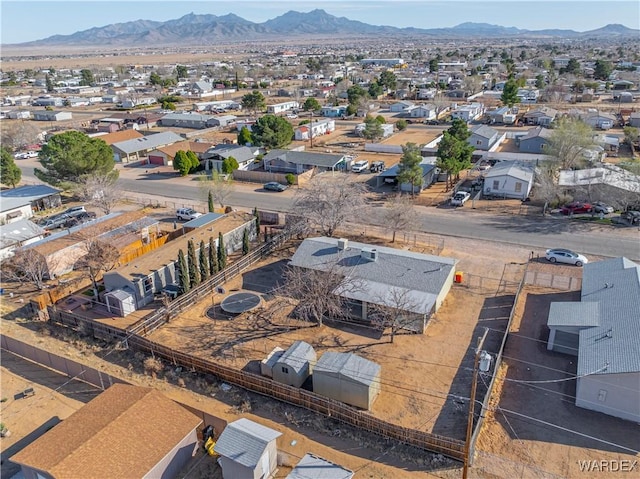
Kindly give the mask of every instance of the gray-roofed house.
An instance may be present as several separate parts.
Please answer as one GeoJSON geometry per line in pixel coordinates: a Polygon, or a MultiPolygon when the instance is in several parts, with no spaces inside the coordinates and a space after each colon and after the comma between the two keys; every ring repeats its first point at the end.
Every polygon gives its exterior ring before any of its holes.
{"type": "Polygon", "coordinates": [[[345,163],[345,156],[341,154],[329,154],[287,150],[272,150],[263,157],[265,171],[277,173],[290,173],[299,174],[314,168],[320,171],[333,171],[337,169],[341,169],[345,163]]]}
{"type": "Polygon", "coordinates": [[[125,163],[138,161],[147,157],[148,153],[154,150],[183,140],[183,138],[175,133],[170,131],[167,131],[158,133],[120,142],[114,143],[111,146],[114,152],[114,157],[115,161],[125,163]]]}
{"type": "Polygon", "coordinates": [[[533,186],[534,178],[534,170],[532,165],[515,161],[503,161],[497,163],[489,170],[484,175],[485,179],[483,189],[483,194],[487,196],[496,196],[506,198],[524,199],[527,198],[533,186]]]}
{"type": "Polygon", "coordinates": [[[470,130],[471,134],[467,141],[470,145],[479,150],[490,150],[500,137],[500,133],[495,129],[485,125],[480,125],[470,130]]]}
{"type": "Polygon", "coordinates": [[[205,115],[196,113],[192,113],[171,113],[162,117],[159,124],[164,127],[176,127],[185,128],[202,129],[214,126],[213,121],[214,115],[205,115]]]}
{"type": "Polygon", "coordinates": [[[526,125],[532,125],[549,126],[555,119],[559,111],[549,107],[543,106],[544,107],[537,108],[528,112],[523,115],[523,120],[526,125]]]}
{"type": "Polygon", "coordinates": [[[39,211],[60,206],[61,204],[60,190],[47,185],[41,184],[39,185],[27,185],[0,191],[0,222],[5,223],[9,223],[23,219],[27,219],[32,217],[34,211],[39,211]]]}
{"type": "Polygon", "coordinates": [[[310,453],[306,453],[286,477],[286,479],[353,479],[354,472],[334,463],[310,453]]]}
{"type": "Polygon", "coordinates": [[[30,244],[44,238],[46,231],[35,223],[27,219],[20,220],[6,224],[0,224],[0,261],[12,256],[12,251],[16,248],[30,244]]]}
{"type": "Polygon", "coordinates": [[[226,159],[233,157],[238,163],[238,169],[242,170],[246,170],[251,168],[260,152],[260,148],[240,145],[224,144],[218,144],[206,151],[202,157],[206,170],[216,169],[221,172],[222,166],[222,162],[226,159]]]}
{"type": "Polygon", "coordinates": [[[550,331],[547,349],[577,356],[577,381],[575,402],[577,406],[636,422],[640,420],[640,265],[623,257],[585,264],[583,270],[581,302],[551,303],[547,325],[550,331]]]}
{"type": "Polygon", "coordinates": [[[306,238],[297,249],[290,262],[290,266],[323,271],[331,271],[349,278],[336,293],[347,300],[350,316],[357,320],[372,321],[381,307],[402,307],[404,314],[402,321],[402,328],[423,333],[429,319],[441,306],[452,285],[457,259],[429,255],[391,248],[370,245],[341,239],[325,237],[306,238]],[[395,298],[400,296],[405,299],[398,305],[395,298]]]}
{"type": "Polygon", "coordinates": [[[72,113],[67,111],[59,111],[37,110],[33,110],[33,119],[36,121],[51,121],[49,122],[59,121],[72,120],[72,113]]]}
{"type": "Polygon", "coordinates": [[[227,425],[218,439],[213,450],[220,455],[219,462],[222,469],[223,479],[266,479],[272,477],[277,465],[277,447],[276,440],[282,433],[242,417],[227,425]]]}
{"type": "MultiPolygon", "coordinates": [[[[432,159],[423,159],[419,165],[422,170],[422,184],[414,186],[414,193],[419,193],[433,184],[437,178],[437,170],[432,159]]],[[[376,177],[377,187],[379,187],[386,183],[387,184],[396,184],[399,171],[399,163],[382,172],[376,177]]],[[[406,192],[410,192],[412,187],[411,183],[403,183],[399,185],[400,190],[406,192]]]]}
{"type": "Polygon", "coordinates": [[[323,353],[317,363],[312,376],[314,392],[362,409],[369,410],[380,392],[380,380],[381,368],[378,364],[352,353],[330,352],[323,353]]]}
{"type": "Polygon", "coordinates": [[[516,141],[520,152],[527,153],[542,153],[549,148],[549,141],[551,137],[552,131],[541,126],[528,130],[526,134],[517,138],[516,141]]]}
{"type": "Polygon", "coordinates": [[[272,370],[272,377],[275,381],[295,387],[301,387],[313,370],[313,366],[317,360],[317,356],[313,347],[309,344],[303,341],[295,341],[277,360],[274,364],[272,370]]]}

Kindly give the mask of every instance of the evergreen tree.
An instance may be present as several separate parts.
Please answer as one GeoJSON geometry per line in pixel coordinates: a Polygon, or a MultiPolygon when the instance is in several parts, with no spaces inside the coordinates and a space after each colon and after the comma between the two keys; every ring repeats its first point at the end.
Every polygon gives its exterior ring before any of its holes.
{"type": "Polygon", "coordinates": [[[259,212],[256,206],[255,208],[254,206],[253,215],[255,218],[256,230],[259,234],[260,228],[260,219],[259,212]]]}
{"type": "Polygon", "coordinates": [[[187,246],[188,250],[187,255],[187,260],[189,272],[189,282],[191,288],[196,287],[200,282],[200,274],[196,257],[195,246],[192,240],[189,240],[187,246]]]}
{"type": "Polygon", "coordinates": [[[403,154],[399,162],[397,179],[399,184],[408,183],[412,185],[411,194],[414,195],[416,186],[421,186],[423,179],[423,171],[420,165],[422,158],[420,152],[420,148],[414,143],[408,143],[402,146],[403,154]]]}
{"type": "Polygon", "coordinates": [[[0,147],[1,160],[0,165],[0,183],[14,188],[20,182],[22,173],[20,168],[16,164],[13,156],[9,150],[4,147],[0,147]]]}
{"type": "Polygon", "coordinates": [[[501,98],[502,103],[510,108],[515,104],[520,101],[517,95],[518,91],[518,86],[516,81],[512,77],[505,82],[501,98]]]}
{"type": "Polygon", "coordinates": [[[180,248],[178,256],[178,276],[179,294],[184,294],[190,291],[190,285],[188,269],[187,264],[184,253],[180,248]]]}
{"type": "Polygon", "coordinates": [[[243,256],[248,254],[250,250],[250,245],[249,232],[248,227],[244,229],[243,237],[242,250],[242,254],[243,256]]]}
{"type": "Polygon", "coordinates": [[[213,195],[211,190],[209,190],[208,193],[208,211],[210,212],[214,212],[214,202],[213,195]]]}
{"type": "Polygon", "coordinates": [[[218,242],[217,256],[218,262],[218,266],[221,271],[225,269],[227,262],[227,253],[222,232],[219,233],[218,242]]]}
{"type": "Polygon", "coordinates": [[[216,249],[215,245],[214,238],[210,236],[209,241],[209,250],[208,250],[210,274],[213,275],[219,272],[219,268],[216,249]]]}
{"type": "Polygon", "coordinates": [[[205,281],[209,276],[209,265],[204,241],[202,240],[199,247],[199,265],[201,281],[205,281]]]}

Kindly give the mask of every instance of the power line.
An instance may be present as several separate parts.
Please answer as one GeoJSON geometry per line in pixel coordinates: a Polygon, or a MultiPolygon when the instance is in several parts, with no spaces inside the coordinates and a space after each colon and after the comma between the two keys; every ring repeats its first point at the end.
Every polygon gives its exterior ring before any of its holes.
{"type": "MultiPolygon", "coordinates": [[[[501,379],[504,381],[525,384],[538,384],[557,383],[576,380],[587,376],[594,375],[606,370],[608,367],[608,362],[606,365],[592,372],[577,376],[571,376],[573,377],[551,380],[524,380],[512,379],[504,377],[501,379]]],[[[489,374],[480,372],[481,375],[490,376],[489,374]]]]}

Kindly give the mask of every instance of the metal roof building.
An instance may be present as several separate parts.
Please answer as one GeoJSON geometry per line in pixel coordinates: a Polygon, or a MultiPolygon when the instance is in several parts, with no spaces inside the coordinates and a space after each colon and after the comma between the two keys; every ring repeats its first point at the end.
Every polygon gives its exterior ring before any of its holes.
{"type": "Polygon", "coordinates": [[[581,302],[567,303],[552,303],[547,324],[550,330],[548,349],[578,356],[576,398],[576,405],[636,422],[640,422],[640,265],[623,257],[591,263],[584,265],[581,302]]]}
{"type": "Polygon", "coordinates": [[[371,408],[381,389],[380,380],[381,369],[380,365],[352,353],[325,352],[319,359],[314,369],[313,376],[313,389],[315,393],[321,394],[351,405],[367,410],[371,408]]]}
{"type": "Polygon", "coordinates": [[[295,341],[278,359],[275,363],[272,369],[272,376],[275,381],[297,387],[301,386],[312,372],[317,356],[313,347],[309,344],[303,341],[295,341]]]}
{"type": "Polygon", "coordinates": [[[271,477],[277,466],[277,451],[276,440],[282,433],[244,418],[242,418],[227,425],[220,436],[214,447],[214,451],[220,455],[220,463],[224,479],[255,478],[271,477]]]}
{"type": "Polygon", "coordinates": [[[118,161],[128,162],[137,160],[142,157],[146,157],[148,152],[183,140],[182,137],[170,131],[163,132],[111,144],[118,161]]]}
{"type": "Polygon", "coordinates": [[[354,472],[315,455],[307,452],[285,479],[353,479],[354,472]]]}

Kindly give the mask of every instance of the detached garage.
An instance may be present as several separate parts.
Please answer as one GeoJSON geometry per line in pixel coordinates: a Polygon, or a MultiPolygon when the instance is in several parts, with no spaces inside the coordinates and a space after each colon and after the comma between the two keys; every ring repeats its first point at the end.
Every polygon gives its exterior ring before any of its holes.
{"type": "Polygon", "coordinates": [[[323,395],[365,410],[370,410],[380,391],[380,380],[381,368],[378,364],[351,353],[326,352],[318,361],[313,371],[313,392],[323,395]]]}

